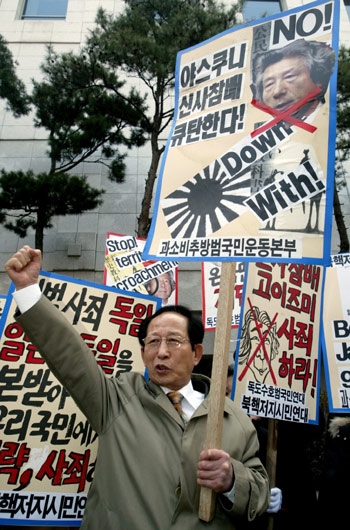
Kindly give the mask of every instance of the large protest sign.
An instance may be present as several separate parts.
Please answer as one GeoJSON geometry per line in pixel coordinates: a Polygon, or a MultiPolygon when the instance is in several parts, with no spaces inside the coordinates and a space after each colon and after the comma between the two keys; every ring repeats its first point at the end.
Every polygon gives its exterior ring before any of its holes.
{"type": "Polygon", "coordinates": [[[144,258],[152,259],[218,261],[283,261],[322,264],[329,260],[331,231],[335,142],[336,65],[339,28],[339,2],[319,1],[287,12],[231,29],[178,54],[176,69],[176,99],[174,121],[162,162],[151,229],[145,247],[144,258]]]}
{"type": "MultiPolygon", "coordinates": [[[[12,283],[0,327],[0,429],[1,433],[0,458],[0,524],[29,524],[65,525],[80,525],[85,506],[87,492],[92,480],[96,457],[97,437],[69,395],[53,375],[37,351],[24,334],[19,324],[14,320],[15,306],[11,294],[14,288],[12,283]]],[[[113,377],[130,370],[144,372],[137,335],[141,320],[151,314],[161,305],[159,299],[43,272],[40,276],[40,286],[45,295],[55,304],[76,328],[107,376],[113,377]]]]}
{"type": "Polygon", "coordinates": [[[297,422],[318,423],[319,380],[320,320],[322,299],[323,267],[315,265],[276,263],[250,263],[246,275],[244,302],[238,336],[239,340],[235,358],[235,369],[232,395],[234,399],[247,414],[297,422]]]}
{"type": "MultiPolygon", "coordinates": [[[[216,329],[218,303],[219,297],[221,274],[221,262],[202,262],[202,294],[203,308],[202,312],[203,318],[203,323],[205,331],[216,329]]],[[[234,294],[234,305],[232,313],[232,328],[237,328],[239,325],[242,301],[245,264],[243,263],[236,263],[234,294]]]]}
{"type": "Polygon", "coordinates": [[[333,267],[326,268],[324,293],[323,324],[323,352],[329,407],[330,412],[341,412],[350,413],[350,270],[348,258],[349,254],[332,255],[333,267]],[[338,264],[343,261],[343,265],[338,264]]]}
{"type": "Polygon", "coordinates": [[[178,276],[177,273],[178,269],[177,262],[160,261],[143,261],[142,254],[145,243],[144,239],[113,233],[107,233],[106,248],[104,282],[107,285],[115,287],[124,290],[133,291],[161,298],[163,306],[177,303],[178,285],[177,280],[178,276]]]}

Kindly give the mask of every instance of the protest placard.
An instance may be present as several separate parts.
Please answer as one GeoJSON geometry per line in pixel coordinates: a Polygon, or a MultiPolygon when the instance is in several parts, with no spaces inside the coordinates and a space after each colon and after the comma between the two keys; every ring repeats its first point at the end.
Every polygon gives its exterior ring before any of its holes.
{"type": "MultiPolygon", "coordinates": [[[[0,429],[1,433],[0,452],[0,524],[28,524],[29,519],[32,524],[65,525],[80,525],[85,506],[87,492],[93,478],[97,445],[97,436],[68,393],[56,379],[14,318],[16,307],[11,297],[15,285],[11,284],[8,299],[0,325],[0,429]]],[[[145,372],[137,336],[141,320],[151,314],[160,306],[160,299],[57,275],[52,273],[42,272],[40,276],[40,286],[43,293],[55,304],[78,331],[102,370],[110,377],[115,377],[124,372],[133,371],[145,372]]]]}
{"type": "Polygon", "coordinates": [[[119,289],[138,292],[138,293],[147,294],[161,298],[163,306],[177,303],[178,287],[178,266],[177,262],[160,261],[143,261],[142,254],[145,243],[144,239],[109,232],[107,235],[104,278],[105,285],[113,286],[119,289]]]}
{"type": "Polygon", "coordinates": [[[344,260],[344,265],[339,264],[341,256],[345,257],[350,255],[332,255],[332,262],[335,266],[326,268],[324,292],[323,323],[323,355],[327,388],[329,408],[329,412],[339,412],[350,413],[350,295],[350,268],[347,260],[344,260]]]}
{"type": "Polygon", "coordinates": [[[166,147],[159,177],[153,218],[143,257],[151,259],[217,261],[280,261],[323,264],[329,260],[332,216],[335,145],[336,67],[339,27],[339,2],[319,1],[226,31],[198,45],[178,53],[176,69],[176,94],[174,122],[166,147]],[[282,80],[286,87],[283,95],[276,96],[276,88],[282,80]]]}
{"type": "MultiPolygon", "coordinates": [[[[202,262],[202,299],[203,303],[202,318],[205,331],[216,329],[217,317],[217,312],[219,296],[221,275],[222,262],[202,262]]],[[[234,291],[234,305],[232,315],[232,328],[237,328],[239,325],[242,300],[245,264],[243,263],[236,263],[236,269],[234,291]]]]}
{"type": "Polygon", "coordinates": [[[232,397],[247,414],[302,423],[318,423],[319,384],[320,374],[320,327],[323,277],[323,267],[315,265],[276,263],[250,263],[246,275],[244,301],[238,337],[239,341],[235,357],[235,368],[232,397]]]}

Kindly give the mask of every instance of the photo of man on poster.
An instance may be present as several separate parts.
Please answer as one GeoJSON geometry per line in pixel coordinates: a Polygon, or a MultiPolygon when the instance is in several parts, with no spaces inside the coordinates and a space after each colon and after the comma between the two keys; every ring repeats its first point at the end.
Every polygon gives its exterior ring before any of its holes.
{"type": "MultiPolygon", "coordinates": [[[[325,102],[325,95],[329,85],[330,77],[333,72],[336,58],[334,50],[325,42],[313,41],[299,39],[277,49],[272,49],[264,53],[253,56],[251,64],[253,104],[270,115],[278,117],[281,112],[285,114],[285,126],[292,125],[298,130],[298,126],[302,126],[303,121],[312,122],[318,111],[325,102]]],[[[292,142],[273,150],[251,166],[251,190],[253,194],[279,179],[284,175],[310,160],[315,164],[319,164],[310,139],[310,144],[292,142]]],[[[262,230],[284,230],[300,231],[306,233],[319,233],[322,229],[323,207],[321,210],[321,203],[324,190],[316,195],[304,201],[300,208],[300,216],[293,215],[293,209],[285,213],[284,224],[279,224],[275,218],[263,225],[262,230]]]]}
{"type": "Polygon", "coordinates": [[[176,285],[174,277],[174,271],[170,270],[152,279],[145,284],[147,292],[149,295],[158,297],[162,299],[162,306],[166,306],[175,302],[175,291],[176,285]]]}
{"type": "Polygon", "coordinates": [[[303,39],[299,39],[281,48],[271,50],[263,54],[257,55],[253,60],[252,70],[253,76],[253,82],[251,86],[254,98],[268,106],[281,112],[286,110],[296,103],[300,101],[313,91],[319,87],[319,93],[310,99],[292,115],[302,119],[311,115],[324,101],[324,96],[328,88],[330,77],[334,69],[335,59],[335,52],[327,43],[315,41],[307,41],[303,39]]]}

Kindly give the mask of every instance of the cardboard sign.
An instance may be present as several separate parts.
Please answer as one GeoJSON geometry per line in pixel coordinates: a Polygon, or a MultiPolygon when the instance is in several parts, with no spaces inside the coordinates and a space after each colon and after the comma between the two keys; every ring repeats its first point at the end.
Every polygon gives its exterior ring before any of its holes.
{"type": "Polygon", "coordinates": [[[343,255],[332,256],[332,263],[336,262],[338,266],[326,268],[326,272],[324,292],[323,325],[323,346],[325,373],[327,388],[329,407],[329,412],[337,412],[350,413],[350,295],[350,270],[347,260],[343,266],[339,266],[339,257],[343,255]]]}
{"type": "MultiPolygon", "coordinates": [[[[216,329],[217,317],[217,312],[220,288],[221,270],[222,262],[202,262],[202,293],[203,307],[202,311],[203,319],[203,325],[206,331],[216,329]]],[[[239,325],[242,301],[242,297],[245,265],[244,263],[236,263],[236,270],[234,292],[234,305],[232,315],[232,328],[237,328],[239,325]]]]}
{"type": "Polygon", "coordinates": [[[200,44],[178,53],[176,68],[176,92],[175,117],[164,155],[159,177],[153,218],[143,257],[151,259],[217,261],[279,261],[323,264],[329,262],[333,201],[336,101],[336,61],[339,27],[339,2],[321,1],[228,30],[200,44]]]}
{"type": "Polygon", "coordinates": [[[235,358],[235,368],[232,395],[237,403],[248,414],[296,422],[318,423],[320,332],[323,277],[323,267],[312,265],[277,263],[250,263],[247,271],[243,306],[239,332],[239,340],[235,358]]]}
{"type": "MultiPolygon", "coordinates": [[[[62,385],[56,379],[14,318],[16,307],[12,297],[14,287],[12,283],[0,327],[0,432],[0,524],[12,522],[27,524],[29,520],[52,525],[77,525],[81,521],[86,503],[86,495],[91,483],[95,464],[97,445],[97,436],[62,385]]],[[[107,376],[114,377],[123,372],[132,371],[144,371],[137,334],[142,319],[155,312],[160,305],[159,299],[120,290],[49,273],[41,272],[40,285],[42,291],[77,329],[107,376]]]]}
{"type": "Polygon", "coordinates": [[[178,295],[178,269],[177,262],[158,261],[144,261],[142,257],[145,241],[144,239],[112,233],[107,234],[106,248],[104,282],[106,285],[113,286],[119,289],[131,291],[158,297],[162,299],[163,306],[177,303],[178,295]]]}

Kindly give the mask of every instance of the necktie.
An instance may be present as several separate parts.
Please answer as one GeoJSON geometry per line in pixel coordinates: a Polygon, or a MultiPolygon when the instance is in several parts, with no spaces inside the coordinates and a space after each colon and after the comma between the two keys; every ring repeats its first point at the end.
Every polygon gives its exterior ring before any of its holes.
{"type": "Polygon", "coordinates": [[[177,391],[173,391],[168,393],[167,396],[169,398],[177,412],[178,412],[182,420],[185,425],[187,424],[189,420],[187,416],[184,412],[181,406],[181,401],[183,397],[181,393],[177,391]]]}

